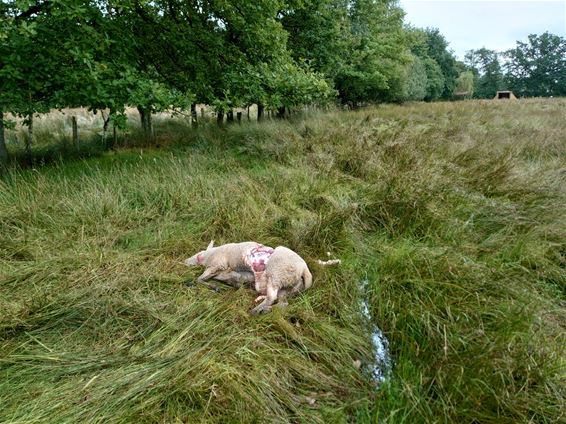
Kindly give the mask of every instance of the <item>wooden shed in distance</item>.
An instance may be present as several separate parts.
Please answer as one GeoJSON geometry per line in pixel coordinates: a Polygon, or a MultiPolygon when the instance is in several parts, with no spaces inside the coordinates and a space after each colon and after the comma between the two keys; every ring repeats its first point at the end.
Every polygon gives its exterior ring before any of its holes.
{"type": "Polygon", "coordinates": [[[495,96],[494,99],[495,100],[506,99],[516,99],[516,97],[513,93],[512,91],[497,91],[495,96]]]}

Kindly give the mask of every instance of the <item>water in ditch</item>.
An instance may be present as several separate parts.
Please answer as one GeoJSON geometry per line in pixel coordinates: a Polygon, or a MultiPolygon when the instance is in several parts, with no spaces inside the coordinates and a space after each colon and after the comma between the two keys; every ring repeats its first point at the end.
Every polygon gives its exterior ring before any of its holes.
{"type": "Polygon", "coordinates": [[[372,362],[364,366],[373,381],[378,385],[386,380],[390,376],[393,365],[389,350],[389,342],[379,327],[375,324],[369,307],[368,298],[368,280],[366,279],[360,281],[360,290],[361,294],[360,303],[360,309],[364,319],[365,324],[370,332],[373,351],[373,355],[372,362]]]}

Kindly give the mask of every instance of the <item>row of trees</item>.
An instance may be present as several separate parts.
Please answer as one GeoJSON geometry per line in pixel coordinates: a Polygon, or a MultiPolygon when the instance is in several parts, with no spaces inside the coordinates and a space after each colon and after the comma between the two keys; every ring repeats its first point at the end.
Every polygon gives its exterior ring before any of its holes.
{"type": "Polygon", "coordinates": [[[462,64],[456,60],[453,54],[448,48],[448,43],[437,29],[413,29],[408,30],[411,37],[411,61],[406,69],[407,77],[407,83],[405,87],[405,91],[401,93],[402,100],[422,100],[431,101],[439,99],[451,99],[460,73],[463,69],[462,64]]]}
{"type": "Polygon", "coordinates": [[[396,0],[257,0],[249,3],[224,0],[0,0],[0,161],[5,161],[6,151],[3,137],[4,113],[21,116],[31,127],[34,115],[51,109],[82,106],[94,111],[109,110],[104,127],[124,125],[126,106],[138,107],[143,128],[151,133],[151,113],[167,109],[190,110],[196,120],[196,103],[211,105],[221,117],[236,108],[257,104],[259,120],[265,108],[284,114],[287,109],[334,100],[353,107],[370,102],[451,99],[455,91],[475,87],[476,96],[488,97],[505,84],[522,95],[564,95],[564,39],[548,34],[533,38],[508,53],[507,74],[503,75],[496,53],[482,49],[469,53],[464,64],[456,60],[445,39],[437,30],[408,28],[403,25],[403,13],[396,0]]]}
{"type": "Polygon", "coordinates": [[[465,57],[465,63],[472,78],[473,98],[492,98],[496,91],[508,89],[513,91],[521,97],[540,96],[544,97],[555,96],[566,96],[566,39],[546,32],[540,35],[529,35],[527,42],[518,41],[516,47],[502,53],[484,48],[469,51],[465,57]]]}
{"type": "MultiPolygon", "coordinates": [[[[196,116],[195,103],[211,105],[221,117],[235,108],[258,104],[258,120],[266,107],[283,114],[286,109],[335,99],[353,107],[366,102],[448,98],[454,85],[453,58],[447,50],[447,43],[437,31],[423,31],[408,29],[403,26],[403,12],[394,0],[259,0],[251,2],[236,2],[224,0],[0,0],[0,114],[7,113],[23,117],[31,125],[33,115],[55,108],[76,107],[110,111],[105,124],[124,125],[124,111],[127,106],[137,106],[144,129],[151,130],[151,113],[166,109],[190,109],[196,116]],[[418,79],[413,77],[413,71],[422,72],[418,79]]],[[[5,145],[0,137],[0,160],[5,157],[5,145]]]]}

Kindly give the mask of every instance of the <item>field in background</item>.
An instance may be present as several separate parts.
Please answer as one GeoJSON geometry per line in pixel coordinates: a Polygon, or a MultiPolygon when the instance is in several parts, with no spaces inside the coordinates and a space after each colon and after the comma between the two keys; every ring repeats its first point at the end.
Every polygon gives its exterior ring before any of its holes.
{"type": "MultiPolygon", "coordinates": [[[[4,118],[11,123],[5,131],[7,148],[13,159],[22,164],[40,164],[67,157],[86,157],[98,154],[108,149],[113,140],[113,127],[110,123],[105,134],[104,129],[104,122],[108,117],[109,110],[93,112],[83,108],[55,110],[47,114],[35,114],[33,120],[33,133],[29,151],[25,150],[29,137],[29,130],[22,117],[13,116],[9,114],[4,118]],[[78,133],[78,143],[73,143],[72,117],[76,117],[78,133]]],[[[126,108],[127,125],[126,129],[117,129],[117,144],[123,146],[139,145],[143,137],[140,128],[140,116],[136,108],[126,108]]],[[[157,127],[161,128],[173,125],[179,126],[190,126],[190,111],[173,111],[152,114],[152,118],[157,127]]],[[[216,115],[212,108],[202,105],[196,105],[197,121],[201,124],[209,124],[216,121],[216,115]]],[[[242,114],[242,122],[255,121],[257,114],[257,107],[253,105],[246,109],[234,109],[234,117],[238,111],[242,114]]],[[[151,142],[158,144],[159,138],[151,142]]],[[[147,140],[143,140],[143,144],[147,144],[147,140]]]]}
{"type": "MultiPolygon", "coordinates": [[[[386,106],[354,112],[338,112],[285,121],[191,128],[188,119],[155,119],[157,146],[137,145],[134,127],[124,148],[85,159],[62,161],[33,169],[12,169],[0,182],[0,422],[406,422],[559,422],[565,418],[566,268],[566,99],[506,102],[466,102],[386,106]],[[200,273],[179,265],[179,261],[205,247],[211,238],[218,243],[252,239],[271,245],[288,245],[305,257],[315,277],[312,289],[292,300],[288,308],[260,317],[248,316],[255,296],[250,289],[214,291],[185,285],[200,273]],[[360,298],[368,298],[372,317],[388,338],[394,363],[392,377],[377,390],[363,370],[373,357],[370,335],[359,309],[360,298]],[[344,261],[340,267],[322,268],[315,263],[329,251],[344,261]],[[362,279],[369,279],[365,293],[359,289],[362,279]]],[[[36,124],[37,144],[66,155],[52,129],[67,125],[54,118],[36,124]]]]}

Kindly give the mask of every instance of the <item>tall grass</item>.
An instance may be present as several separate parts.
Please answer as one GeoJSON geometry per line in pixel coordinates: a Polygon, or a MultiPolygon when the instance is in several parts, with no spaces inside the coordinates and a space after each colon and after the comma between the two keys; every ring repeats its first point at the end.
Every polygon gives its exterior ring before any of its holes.
{"type": "Polygon", "coordinates": [[[218,128],[202,124],[196,131],[181,121],[158,121],[157,136],[161,147],[135,147],[135,138],[128,139],[128,147],[92,158],[33,169],[13,169],[0,183],[0,422],[362,422],[558,422],[565,419],[566,273],[566,101],[559,99],[510,102],[468,102],[387,106],[350,113],[338,112],[294,120],[218,128]],[[248,289],[214,291],[185,285],[199,273],[178,263],[214,238],[217,243],[252,239],[271,245],[288,245],[305,257],[315,277],[313,288],[291,301],[289,307],[261,317],[248,316],[255,295],[248,289]],[[390,380],[376,388],[357,363],[373,360],[371,340],[359,310],[359,299],[368,294],[372,316],[389,340],[394,366],[390,380]],[[329,251],[344,260],[339,268],[320,268],[315,261],[329,251]],[[368,278],[368,293],[359,293],[360,280],[368,278]]]}

